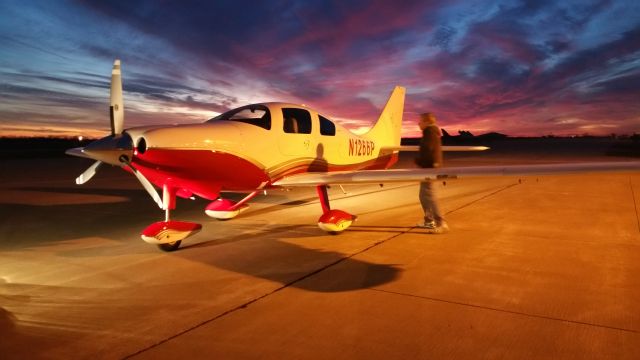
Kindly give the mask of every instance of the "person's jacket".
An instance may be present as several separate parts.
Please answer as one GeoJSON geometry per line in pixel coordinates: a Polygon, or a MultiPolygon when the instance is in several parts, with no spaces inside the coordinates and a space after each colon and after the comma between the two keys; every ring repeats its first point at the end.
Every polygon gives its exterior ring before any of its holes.
{"type": "Polygon", "coordinates": [[[420,143],[420,147],[418,156],[416,159],[416,164],[421,167],[426,168],[434,168],[441,167],[443,163],[442,154],[440,129],[435,125],[429,125],[423,130],[423,134],[420,143]]]}

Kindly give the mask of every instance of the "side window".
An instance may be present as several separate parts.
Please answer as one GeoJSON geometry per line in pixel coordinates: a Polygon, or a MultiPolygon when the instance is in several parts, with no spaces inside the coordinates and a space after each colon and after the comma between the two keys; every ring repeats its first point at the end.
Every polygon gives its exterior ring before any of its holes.
{"type": "Polygon", "coordinates": [[[321,135],[334,136],[335,136],[336,131],[334,123],[328,119],[320,115],[319,114],[320,124],[320,131],[321,135]]]}
{"type": "Polygon", "coordinates": [[[285,133],[293,133],[310,134],[312,129],[311,117],[308,111],[303,109],[291,108],[282,108],[283,116],[283,120],[284,122],[283,129],[285,133]]]}

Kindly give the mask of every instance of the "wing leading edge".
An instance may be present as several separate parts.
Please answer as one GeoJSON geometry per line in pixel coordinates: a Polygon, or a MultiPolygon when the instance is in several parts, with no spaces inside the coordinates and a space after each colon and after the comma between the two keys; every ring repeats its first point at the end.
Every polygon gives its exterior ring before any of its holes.
{"type": "MultiPolygon", "coordinates": [[[[465,152],[484,151],[490,149],[489,147],[485,146],[449,146],[445,145],[441,147],[443,152],[465,152]]],[[[382,147],[382,151],[393,151],[414,152],[418,152],[420,147],[417,145],[402,145],[400,146],[386,146],[382,147]]]]}
{"type": "Polygon", "coordinates": [[[487,166],[427,168],[377,170],[306,173],[283,178],[273,183],[273,185],[287,187],[310,186],[334,184],[380,183],[401,182],[417,182],[426,180],[451,179],[466,177],[506,176],[569,174],[607,172],[619,172],[640,171],[640,161],[630,161],[628,162],[605,162],[523,165],[487,166]]]}

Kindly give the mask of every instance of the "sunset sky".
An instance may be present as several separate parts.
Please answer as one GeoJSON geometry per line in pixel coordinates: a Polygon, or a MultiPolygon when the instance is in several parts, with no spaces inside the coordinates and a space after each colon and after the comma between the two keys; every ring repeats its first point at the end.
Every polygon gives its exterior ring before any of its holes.
{"type": "Polygon", "coordinates": [[[372,125],[394,85],[407,87],[403,135],[418,135],[415,123],[418,112],[435,112],[442,127],[451,133],[466,129],[477,134],[493,131],[520,136],[640,133],[640,1],[393,1],[389,0],[357,1],[237,1],[24,1],[0,0],[0,135],[56,136],[61,135],[101,136],[109,132],[108,107],[110,72],[114,58],[122,59],[126,127],[150,124],[173,124],[203,121],[228,109],[254,102],[281,101],[306,104],[349,128],[359,132],[372,125]]]}

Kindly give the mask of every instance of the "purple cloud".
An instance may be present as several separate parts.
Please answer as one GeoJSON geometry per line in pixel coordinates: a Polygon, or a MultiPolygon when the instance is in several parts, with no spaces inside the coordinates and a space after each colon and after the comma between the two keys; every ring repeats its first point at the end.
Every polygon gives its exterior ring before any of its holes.
{"type": "Polygon", "coordinates": [[[6,21],[0,22],[0,39],[4,39],[2,96],[6,99],[0,120],[39,124],[53,109],[58,121],[74,123],[85,114],[87,129],[105,129],[100,110],[107,101],[110,64],[114,57],[122,58],[128,126],[205,120],[217,113],[249,102],[284,101],[304,103],[355,128],[370,126],[394,85],[404,85],[407,89],[405,134],[415,133],[413,122],[421,111],[433,111],[448,130],[499,131],[515,135],[637,132],[640,113],[637,102],[640,44],[640,8],[631,1],[589,1],[572,4],[552,1],[525,1],[503,0],[482,6],[465,2],[423,1],[292,1],[247,2],[239,1],[188,2],[123,1],[98,2],[77,0],[63,3],[47,2],[22,5],[10,2],[0,5],[6,21]]]}

